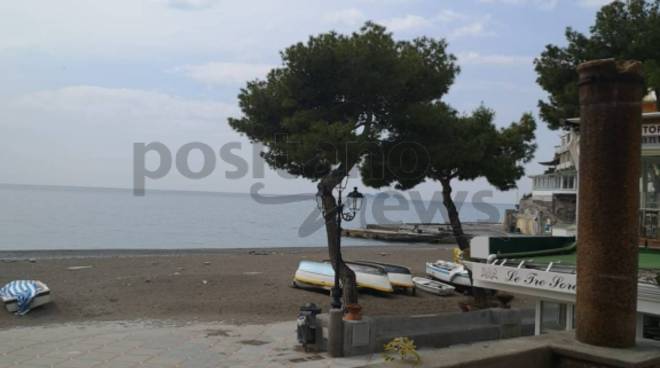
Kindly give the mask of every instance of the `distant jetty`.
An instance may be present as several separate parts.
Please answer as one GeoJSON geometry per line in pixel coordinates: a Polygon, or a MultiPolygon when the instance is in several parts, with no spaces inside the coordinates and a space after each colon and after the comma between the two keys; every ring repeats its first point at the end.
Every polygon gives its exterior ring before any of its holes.
{"type": "MultiPolygon", "coordinates": [[[[446,223],[402,223],[400,224],[368,224],[366,228],[350,229],[342,229],[342,235],[346,237],[369,239],[391,242],[416,243],[447,244],[452,244],[456,242],[451,229],[451,225],[446,223]]],[[[470,237],[479,236],[493,236],[512,235],[503,231],[502,224],[498,223],[474,222],[462,223],[465,234],[470,237]]]]}

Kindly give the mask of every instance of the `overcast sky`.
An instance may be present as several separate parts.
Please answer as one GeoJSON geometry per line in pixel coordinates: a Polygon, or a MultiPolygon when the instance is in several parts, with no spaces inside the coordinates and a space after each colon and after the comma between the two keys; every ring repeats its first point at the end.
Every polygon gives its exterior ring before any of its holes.
{"type": "MultiPolygon", "coordinates": [[[[147,182],[147,188],[244,192],[255,182],[264,182],[267,193],[313,193],[314,187],[304,179],[285,179],[267,169],[265,178],[255,178],[252,146],[228,127],[226,117],[240,115],[235,96],[247,80],[263,77],[269,68],[280,63],[279,51],[293,43],[306,40],[309,35],[332,30],[351,32],[370,19],[388,27],[398,39],[409,39],[422,35],[448,39],[450,52],[457,54],[462,71],[445,100],[466,113],[482,103],[496,111],[498,125],[507,124],[529,110],[537,116],[537,100],[545,95],[536,84],[532,61],[548,43],[564,44],[563,32],[567,25],[586,32],[597,10],[606,0],[378,0],[332,1],[122,0],[104,1],[74,0],[42,1],[0,1],[0,158],[0,183],[95,186],[131,188],[133,184],[133,143],[161,141],[175,154],[184,143],[200,141],[218,151],[228,142],[240,142],[241,148],[233,151],[249,162],[249,172],[243,179],[226,179],[226,171],[236,169],[218,157],[216,170],[206,179],[192,180],[180,175],[174,167],[164,178],[147,182]]],[[[550,159],[559,136],[541,124],[537,134],[539,148],[534,163],[528,165],[527,175],[543,171],[536,161],[550,159]]],[[[495,194],[495,202],[511,202],[531,189],[529,178],[521,179],[518,190],[495,194]]],[[[471,191],[491,189],[485,181],[457,184],[455,188],[471,191]]],[[[427,199],[438,187],[437,183],[424,183],[417,188],[427,199]]],[[[189,157],[192,170],[202,165],[195,152],[189,157]]],[[[156,166],[155,155],[149,155],[149,165],[156,166]]]]}

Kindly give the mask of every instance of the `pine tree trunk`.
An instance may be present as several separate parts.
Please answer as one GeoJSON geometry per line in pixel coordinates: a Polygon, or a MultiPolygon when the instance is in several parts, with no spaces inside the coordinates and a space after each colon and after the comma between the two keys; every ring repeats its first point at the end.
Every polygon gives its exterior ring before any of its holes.
{"type": "Polygon", "coordinates": [[[451,195],[452,189],[450,185],[451,179],[444,179],[440,180],[442,187],[443,199],[443,203],[447,211],[453,234],[460,249],[465,250],[469,248],[469,242],[463,231],[458,212],[451,195]]]}
{"type": "Polygon", "coordinates": [[[341,256],[340,249],[338,229],[336,215],[337,217],[336,207],[337,203],[332,191],[336,185],[333,181],[323,179],[318,186],[319,191],[322,195],[322,203],[325,215],[325,225],[328,245],[329,257],[335,271],[339,270],[339,275],[340,281],[343,291],[344,305],[349,304],[358,304],[358,297],[355,273],[346,265],[341,256]]]}
{"type": "MultiPolygon", "coordinates": [[[[443,203],[448,213],[449,218],[453,233],[460,249],[468,254],[469,258],[469,242],[467,236],[464,234],[457,209],[454,203],[451,195],[452,189],[450,183],[451,179],[444,179],[440,181],[443,189],[443,203]]],[[[474,306],[478,309],[488,308],[489,301],[488,300],[487,290],[479,287],[472,287],[471,290],[474,301],[474,306]]],[[[472,273],[469,269],[468,272],[472,284],[473,282],[472,273]]]]}

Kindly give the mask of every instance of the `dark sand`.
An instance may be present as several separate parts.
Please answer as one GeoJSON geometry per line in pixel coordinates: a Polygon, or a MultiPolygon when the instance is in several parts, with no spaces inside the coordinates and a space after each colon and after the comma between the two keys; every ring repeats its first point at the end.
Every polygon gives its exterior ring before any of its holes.
{"type": "MultiPolygon", "coordinates": [[[[168,251],[56,252],[0,253],[0,286],[14,279],[36,279],[46,282],[52,290],[55,303],[33,310],[26,316],[18,317],[0,310],[0,328],[69,322],[125,320],[169,320],[181,322],[206,321],[224,321],[230,323],[263,323],[294,319],[300,305],[309,302],[317,303],[326,311],[330,303],[327,293],[290,288],[293,274],[300,259],[327,259],[327,250],[322,248],[284,249],[168,251]],[[71,271],[68,267],[89,265],[94,268],[71,271]]],[[[420,314],[459,311],[458,303],[467,300],[465,296],[439,297],[419,291],[416,296],[360,293],[360,302],[365,314],[375,315],[400,314],[420,314]]],[[[406,265],[417,275],[423,275],[425,261],[451,258],[450,248],[446,246],[417,246],[359,247],[344,248],[345,259],[368,259],[406,265]]],[[[532,307],[531,300],[518,296],[512,304],[518,307],[532,307]]]]}

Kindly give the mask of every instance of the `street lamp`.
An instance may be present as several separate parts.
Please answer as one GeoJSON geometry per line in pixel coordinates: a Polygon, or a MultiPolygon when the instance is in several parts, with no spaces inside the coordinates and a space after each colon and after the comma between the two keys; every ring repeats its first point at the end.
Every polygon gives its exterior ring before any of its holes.
{"type": "Polygon", "coordinates": [[[317,203],[324,217],[327,212],[335,212],[337,228],[337,251],[334,259],[332,260],[335,267],[334,278],[334,284],[331,290],[332,301],[330,306],[337,309],[341,308],[342,304],[341,300],[342,296],[342,290],[339,284],[339,272],[338,265],[342,259],[341,252],[341,235],[342,231],[341,224],[342,220],[347,221],[352,221],[355,217],[358,211],[362,208],[364,195],[358,191],[356,186],[347,196],[347,202],[345,205],[342,200],[342,193],[347,185],[340,183],[336,188],[338,192],[338,198],[336,207],[327,211],[322,207],[322,193],[317,193],[317,203]]]}

